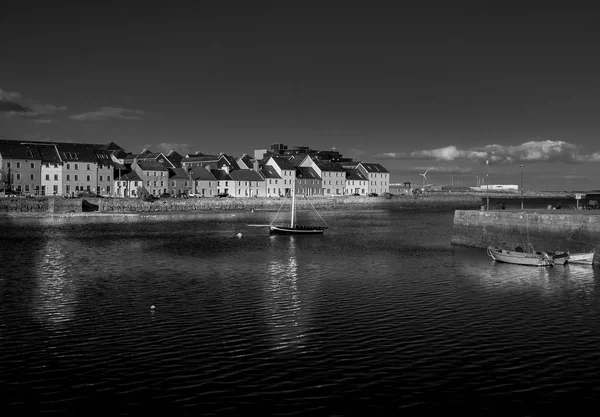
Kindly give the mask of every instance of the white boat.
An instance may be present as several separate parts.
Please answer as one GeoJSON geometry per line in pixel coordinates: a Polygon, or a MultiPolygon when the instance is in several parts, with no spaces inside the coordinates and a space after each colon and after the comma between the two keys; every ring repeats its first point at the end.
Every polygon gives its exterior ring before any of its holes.
{"type": "Polygon", "coordinates": [[[567,262],[570,264],[585,264],[589,265],[593,264],[594,252],[589,252],[587,253],[571,253],[570,252],[569,257],[567,262]]]}
{"type": "Polygon", "coordinates": [[[496,261],[520,265],[539,266],[553,266],[554,262],[551,257],[545,252],[537,252],[533,253],[527,252],[512,251],[500,249],[492,246],[487,246],[487,254],[496,261]]]}

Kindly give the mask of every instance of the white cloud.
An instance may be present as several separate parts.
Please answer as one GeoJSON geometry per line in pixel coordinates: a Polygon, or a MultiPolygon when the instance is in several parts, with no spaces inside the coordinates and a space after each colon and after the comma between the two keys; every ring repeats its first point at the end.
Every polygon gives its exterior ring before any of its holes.
{"type": "Polygon", "coordinates": [[[192,149],[192,145],[188,144],[168,143],[161,143],[157,145],[160,151],[166,155],[172,150],[177,152],[182,155],[186,155],[194,152],[192,149]]]}
{"type": "Polygon", "coordinates": [[[17,92],[10,92],[0,89],[0,100],[5,101],[14,101],[20,98],[21,98],[21,94],[17,92]]]}
{"type": "Polygon", "coordinates": [[[567,163],[600,162],[600,152],[589,154],[584,153],[582,147],[563,141],[541,140],[535,140],[516,145],[507,146],[496,144],[486,145],[482,147],[466,149],[460,149],[453,145],[441,148],[400,153],[390,152],[376,155],[376,159],[430,159],[438,161],[449,162],[460,160],[469,160],[482,163],[489,159],[490,163],[498,164],[520,162],[560,162],[567,163]]]}
{"type": "Polygon", "coordinates": [[[126,120],[138,120],[142,118],[144,114],[144,112],[140,110],[136,110],[114,107],[102,107],[98,110],[69,116],[70,119],[81,121],[95,121],[115,119],[126,120]]]}

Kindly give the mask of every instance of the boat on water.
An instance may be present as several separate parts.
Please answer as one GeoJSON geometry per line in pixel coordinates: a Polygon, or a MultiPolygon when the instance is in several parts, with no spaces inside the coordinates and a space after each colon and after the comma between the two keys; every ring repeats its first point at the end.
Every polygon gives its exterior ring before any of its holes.
{"type": "Polygon", "coordinates": [[[251,224],[247,226],[268,226],[271,234],[300,235],[310,235],[323,234],[325,230],[329,227],[325,221],[320,215],[312,203],[306,195],[302,197],[307,201],[318,218],[321,224],[317,224],[314,220],[308,221],[297,215],[296,198],[295,188],[292,188],[291,193],[291,211],[289,215],[289,222],[283,222],[285,215],[280,216],[283,207],[286,202],[287,198],[281,204],[277,213],[270,224],[266,225],[257,225],[251,224]],[[283,220],[278,221],[279,217],[283,220]]]}
{"type": "Polygon", "coordinates": [[[513,251],[501,249],[491,246],[487,246],[487,254],[496,261],[501,262],[520,265],[539,266],[553,266],[554,262],[551,256],[545,252],[529,252],[513,251]]]}
{"type": "Polygon", "coordinates": [[[570,254],[567,252],[555,251],[557,252],[549,253],[547,254],[551,255],[553,261],[555,265],[562,265],[568,262],[570,258],[570,254]]]}
{"type": "Polygon", "coordinates": [[[569,256],[567,263],[572,264],[584,264],[589,265],[593,264],[594,252],[588,252],[586,253],[570,253],[569,256]]]}

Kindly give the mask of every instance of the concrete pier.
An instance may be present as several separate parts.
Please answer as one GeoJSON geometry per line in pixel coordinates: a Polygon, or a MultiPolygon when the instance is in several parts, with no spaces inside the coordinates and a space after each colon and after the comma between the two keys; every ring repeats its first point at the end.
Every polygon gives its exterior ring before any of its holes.
{"type": "Polygon", "coordinates": [[[454,217],[452,244],[463,246],[484,248],[491,244],[502,248],[513,249],[520,245],[523,249],[532,248],[537,251],[555,251],[588,252],[592,250],[596,253],[594,263],[600,265],[600,212],[596,210],[592,211],[570,210],[559,211],[555,210],[533,210],[529,211],[495,210],[486,211],[464,210],[456,210],[454,217]]]}

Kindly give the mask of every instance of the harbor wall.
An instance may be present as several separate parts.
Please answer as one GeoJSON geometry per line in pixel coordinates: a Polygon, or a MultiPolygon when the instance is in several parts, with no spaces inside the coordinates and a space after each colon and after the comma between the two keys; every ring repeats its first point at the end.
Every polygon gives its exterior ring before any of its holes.
{"type": "MultiPolygon", "coordinates": [[[[600,214],[589,214],[597,211],[564,211],[550,210],[546,211],[470,210],[455,210],[453,226],[452,244],[463,246],[483,248],[492,245],[502,248],[513,249],[519,246],[537,251],[555,251],[588,252],[593,250],[600,255],[600,214]]],[[[594,263],[600,262],[597,254],[594,263]]]]}

